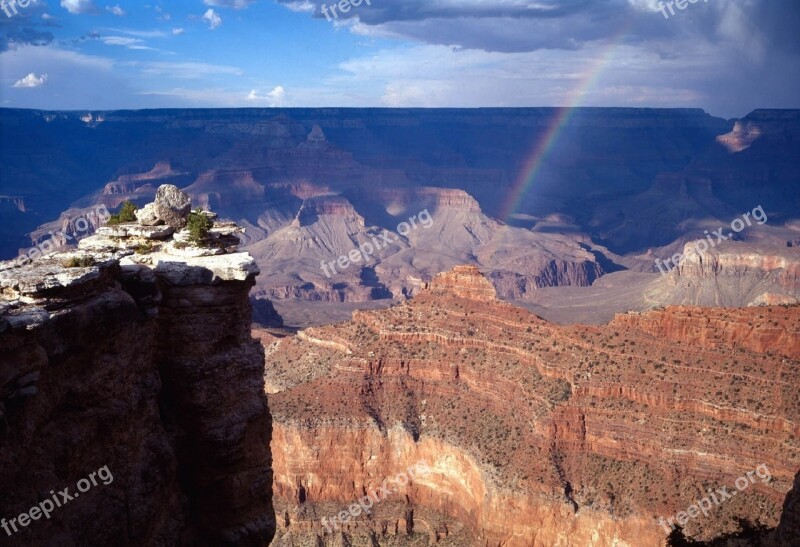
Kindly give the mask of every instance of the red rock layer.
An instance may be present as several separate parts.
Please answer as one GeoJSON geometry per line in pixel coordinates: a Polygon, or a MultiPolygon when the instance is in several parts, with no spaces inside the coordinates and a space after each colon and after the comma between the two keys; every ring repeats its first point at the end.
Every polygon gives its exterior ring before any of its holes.
{"type": "MultiPolygon", "coordinates": [[[[711,488],[732,487],[737,478],[765,463],[771,480],[760,480],[704,517],[689,521],[684,531],[693,538],[710,539],[736,530],[738,518],[775,528],[800,465],[800,368],[794,358],[800,323],[800,307],[713,310],[676,308],[624,316],[605,327],[553,326],[525,311],[493,299],[483,278],[472,268],[459,268],[437,279],[412,301],[384,311],[356,312],[351,323],[305,331],[302,336],[279,339],[261,337],[268,352],[267,382],[275,425],[273,443],[276,503],[285,509],[278,535],[313,541],[334,541],[318,520],[330,511],[342,510],[376,484],[417,460],[427,461],[433,472],[408,484],[394,514],[358,519],[344,532],[348,542],[369,530],[379,545],[390,545],[392,537],[374,533],[409,512],[429,511],[450,517],[445,528],[470,532],[469,545],[665,545],[667,533],[657,520],[685,510],[711,488]]],[[[439,527],[417,539],[421,545],[442,541],[439,527]]]]}
{"type": "Polygon", "coordinates": [[[670,308],[659,314],[628,314],[616,316],[611,326],[624,326],[642,331],[653,336],[692,345],[711,350],[724,347],[739,347],[758,353],[771,353],[795,359],[800,359],[800,331],[797,327],[795,313],[784,313],[785,308],[774,306],[754,309],[747,313],[721,308],[706,308],[694,307],[670,308]]]}

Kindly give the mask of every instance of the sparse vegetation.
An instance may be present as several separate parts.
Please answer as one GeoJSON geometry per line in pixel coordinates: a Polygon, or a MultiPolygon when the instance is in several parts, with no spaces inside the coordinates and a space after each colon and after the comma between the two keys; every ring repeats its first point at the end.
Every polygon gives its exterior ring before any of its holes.
{"type": "Polygon", "coordinates": [[[95,265],[95,261],[93,257],[89,256],[82,257],[72,257],[66,260],[61,265],[66,268],[82,268],[89,267],[95,265]]]}
{"type": "Polygon", "coordinates": [[[136,221],[135,213],[138,209],[136,205],[128,199],[122,205],[119,213],[113,214],[109,217],[107,224],[112,226],[136,221]]]}
{"type": "Polygon", "coordinates": [[[152,243],[148,241],[137,246],[136,245],[135,252],[136,254],[143,255],[152,253],[154,251],[154,247],[152,243]]]}
{"type": "Polygon", "coordinates": [[[187,227],[190,234],[190,242],[196,246],[202,246],[208,237],[208,233],[213,226],[213,220],[208,216],[204,214],[199,208],[189,214],[187,227]]]}

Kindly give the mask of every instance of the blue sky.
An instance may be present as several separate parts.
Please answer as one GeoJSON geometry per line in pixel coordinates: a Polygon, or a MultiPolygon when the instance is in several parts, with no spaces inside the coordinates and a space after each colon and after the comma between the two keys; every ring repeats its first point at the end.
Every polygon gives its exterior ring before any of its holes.
{"type": "Polygon", "coordinates": [[[151,2],[88,0],[33,0],[10,17],[0,11],[0,105],[7,107],[90,110],[169,107],[362,106],[414,107],[565,106],[701,107],[718,116],[742,116],[757,107],[800,108],[800,2],[785,0],[681,0],[685,8],[671,13],[656,0],[370,0],[328,22],[321,9],[334,1],[288,0],[194,0],[151,2]]]}

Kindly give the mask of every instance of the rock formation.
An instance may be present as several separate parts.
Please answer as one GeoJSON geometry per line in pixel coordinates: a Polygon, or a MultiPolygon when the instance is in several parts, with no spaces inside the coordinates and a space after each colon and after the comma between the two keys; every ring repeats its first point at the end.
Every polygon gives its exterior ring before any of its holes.
{"type": "Polygon", "coordinates": [[[694,304],[706,306],[739,306],[790,303],[796,303],[800,297],[800,252],[796,249],[775,246],[751,244],[736,242],[725,242],[717,247],[699,253],[690,242],[684,247],[682,263],[668,273],[662,296],[666,302],[678,304],[694,304]]]}
{"type": "MultiPolygon", "coordinates": [[[[192,246],[177,246],[170,228],[126,224],[101,229],[101,234],[82,240],[82,250],[48,255],[30,265],[0,272],[0,483],[3,487],[0,515],[11,520],[50,496],[48,492],[68,487],[76,499],[55,510],[49,518],[18,525],[12,541],[28,545],[267,545],[275,530],[271,501],[271,420],[264,392],[264,352],[250,335],[251,309],[247,295],[259,272],[252,258],[223,244],[207,252],[192,252],[192,246]],[[114,479],[77,494],[76,483],[105,465],[114,479]]],[[[228,236],[229,225],[213,227],[220,239],[228,236]]]]}
{"type": "Polygon", "coordinates": [[[799,532],[790,515],[781,516],[800,466],[800,369],[797,365],[800,335],[800,306],[714,310],[679,307],[621,316],[605,327],[556,326],[492,297],[490,284],[474,268],[462,267],[442,275],[410,301],[382,311],[355,312],[350,323],[304,330],[297,337],[277,338],[258,333],[269,359],[266,381],[274,423],[274,502],[279,520],[275,545],[337,545],[370,541],[372,545],[500,545],[504,546],[605,545],[665,546],[669,531],[658,519],[673,517],[715,488],[733,489],[736,479],[764,464],[770,474],[683,528],[688,537],[705,541],[740,532],[739,520],[768,527],[771,540],[799,532]],[[353,518],[337,529],[322,524],[374,488],[420,459],[433,469],[430,475],[409,482],[371,513],[353,518]]]}
{"type": "Polygon", "coordinates": [[[176,187],[172,185],[162,185],[157,191],[152,207],[152,212],[157,220],[175,229],[180,229],[186,226],[186,220],[191,209],[191,199],[187,194],[176,187]]]}

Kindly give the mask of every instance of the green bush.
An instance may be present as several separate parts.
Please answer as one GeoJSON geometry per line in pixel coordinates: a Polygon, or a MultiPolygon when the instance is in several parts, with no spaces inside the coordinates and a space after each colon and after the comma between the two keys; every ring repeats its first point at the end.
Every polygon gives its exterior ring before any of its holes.
{"type": "Polygon", "coordinates": [[[135,211],[137,210],[137,206],[129,200],[126,200],[122,205],[119,213],[110,215],[107,225],[116,225],[124,223],[136,221],[135,211]]]}
{"type": "Polygon", "coordinates": [[[190,235],[189,241],[196,246],[201,246],[207,238],[210,230],[213,226],[213,220],[202,212],[199,208],[189,214],[187,227],[189,231],[190,235]]]}

